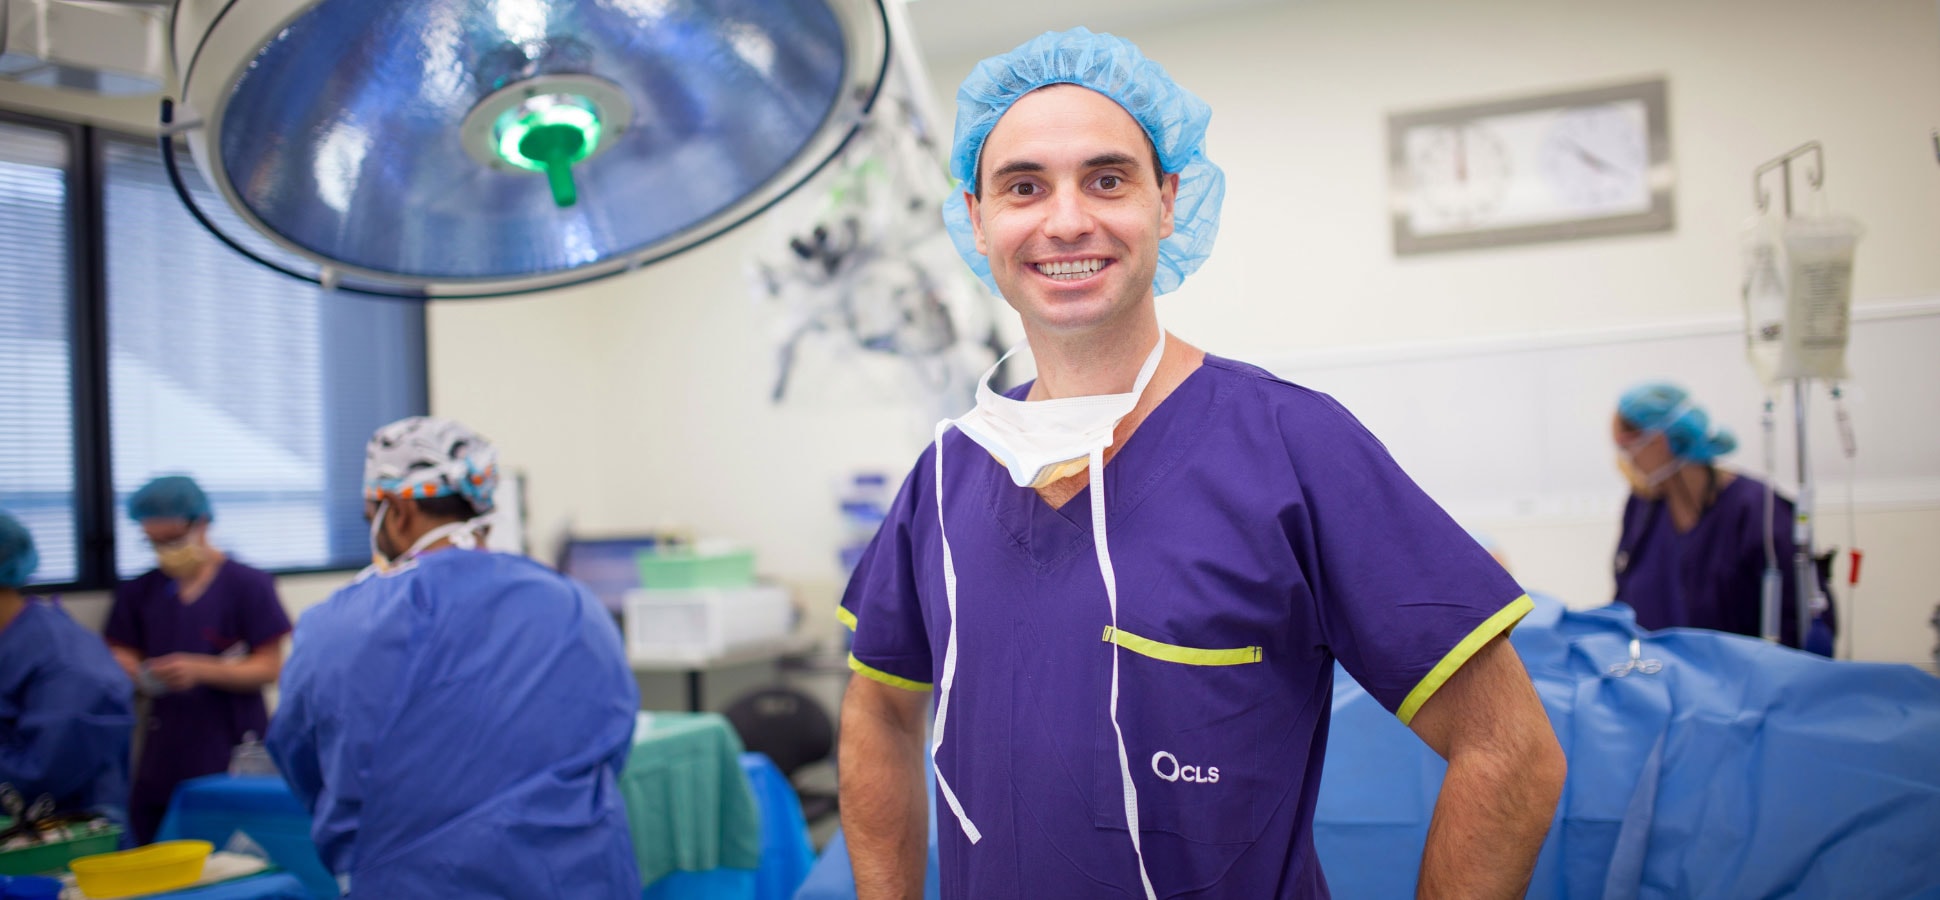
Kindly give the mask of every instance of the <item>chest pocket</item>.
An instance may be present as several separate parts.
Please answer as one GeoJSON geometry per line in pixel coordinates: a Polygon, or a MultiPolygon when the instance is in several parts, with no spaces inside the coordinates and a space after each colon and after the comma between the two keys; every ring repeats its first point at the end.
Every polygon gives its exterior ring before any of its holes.
{"type": "MultiPolygon", "coordinates": [[[[1194,844],[1232,844],[1235,853],[1258,838],[1298,778],[1296,753],[1286,746],[1296,716],[1283,668],[1271,664],[1265,648],[1218,640],[1174,640],[1136,622],[1122,621],[1119,629],[1106,628],[1096,646],[1100,654],[1119,653],[1120,685],[1118,717],[1138,801],[1141,832],[1168,832],[1194,844]]],[[[1109,723],[1101,717],[1092,752],[1094,825],[1105,828],[1126,829],[1116,742],[1109,723]]]]}

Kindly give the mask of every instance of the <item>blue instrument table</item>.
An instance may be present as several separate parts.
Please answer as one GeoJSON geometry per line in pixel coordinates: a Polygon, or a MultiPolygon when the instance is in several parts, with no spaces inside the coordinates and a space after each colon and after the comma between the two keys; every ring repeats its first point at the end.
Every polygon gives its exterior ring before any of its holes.
{"type": "Polygon", "coordinates": [[[310,900],[314,895],[302,881],[287,872],[279,872],[259,875],[220,884],[151,896],[144,900],[310,900]]]}
{"type": "Polygon", "coordinates": [[[273,862],[307,889],[309,897],[338,897],[337,883],[318,857],[310,836],[311,817],[280,777],[214,775],[184,782],[173,795],[168,813],[158,831],[157,840],[193,839],[210,841],[219,850],[227,848],[239,831],[261,848],[273,862]]]}

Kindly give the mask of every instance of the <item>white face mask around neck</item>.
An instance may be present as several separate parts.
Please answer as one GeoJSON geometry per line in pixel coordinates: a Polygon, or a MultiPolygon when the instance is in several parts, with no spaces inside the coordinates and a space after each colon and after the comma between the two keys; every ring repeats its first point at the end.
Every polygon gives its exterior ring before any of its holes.
{"type": "Polygon", "coordinates": [[[1034,401],[1014,400],[991,389],[990,380],[1004,361],[1028,345],[1016,346],[987,371],[979,383],[976,406],[952,424],[998,459],[1019,487],[1040,488],[1078,472],[1094,450],[1111,446],[1116,425],[1135,408],[1154,375],[1165,348],[1164,331],[1145,360],[1130,392],[1034,401]]]}

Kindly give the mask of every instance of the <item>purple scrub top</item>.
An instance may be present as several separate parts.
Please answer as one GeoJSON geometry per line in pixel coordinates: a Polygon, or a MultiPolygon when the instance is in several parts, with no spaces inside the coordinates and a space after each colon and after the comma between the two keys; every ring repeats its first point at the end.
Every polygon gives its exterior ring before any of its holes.
{"type": "MultiPolygon", "coordinates": [[[[1310,830],[1326,740],[1335,660],[1406,722],[1453,670],[1531,607],[1521,588],[1397,466],[1380,443],[1334,400],[1249,366],[1210,355],[1137,429],[1105,469],[1108,535],[1119,587],[1120,722],[1135,784],[1146,865],[1158,896],[1326,897],[1310,830]]],[[[958,659],[947,738],[935,758],[984,838],[972,846],[949,814],[939,820],[944,897],[1143,896],[1125,817],[1108,701],[1110,616],[1091,536],[1088,490],[1054,510],[957,431],[944,438],[948,534],[958,574],[958,659]]],[[[842,617],[855,628],[851,666],[868,678],[924,691],[939,677],[947,624],[931,449],[920,458],[845,592],[842,617]]]]}
{"type": "MultiPolygon", "coordinates": [[[[1642,500],[1633,494],[1626,504],[1615,562],[1616,600],[1635,610],[1637,624],[1647,629],[1693,627],[1758,636],[1761,630],[1762,577],[1767,564],[1764,536],[1766,485],[1755,478],[1739,475],[1719,490],[1714,503],[1705,510],[1689,533],[1676,532],[1665,500],[1642,500]]],[[[1776,495],[1771,517],[1777,564],[1782,576],[1781,644],[1798,648],[1796,613],[1798,598],[1797,581],[1793,566],[1794,543],[1791,532],[1794,509],[1791,500],[1776,495]]]]}
{"type": "MultiPolygon", "coordinates": [[[[182,603],[175,581],[157,569],[116,587],[114,604],[102,636],[111,644],[130,648],[151,659],[174,653],[208,654],[247,653],[281,639],[292,627],[277,596],[272,575],[226,559],[203,595],[192,603],[182,603]]],[[[237,693],[200,685],[188,691],[155,697],[150,704],[145,737],[130,795],[130,820],[138,843],[151,840],[180,781],[228,770],[232,749],[252,731],[260,740],[267,732],[268,713],[261,692],[237,693]]]]}

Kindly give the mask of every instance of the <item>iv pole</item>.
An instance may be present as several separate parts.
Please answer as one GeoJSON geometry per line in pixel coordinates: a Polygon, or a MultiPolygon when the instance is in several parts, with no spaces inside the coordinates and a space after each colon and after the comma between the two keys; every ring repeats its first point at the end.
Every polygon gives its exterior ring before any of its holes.
{"type": "MultiPolygon", "coordinates": [[[[1795,544],[1793,564],[1797,587],[1796,621],[1799,646],[1803,647],[1810,630],[1812,610],[1820,599],[1813,555],[1814,484],[1808,460],[1808,395],[1811,377],[1790,378],[1793,389],[1797,450],[1798,494],[1795,500],[1794,538],[1795,544]]],[[[1789,219],[1793,216],[1792,162],[1810,154],[1812,164],[1806,171],[1807,182],[1814,191],[1822,188],[1824,177],[1823,149],[1818,141],[1809,141],[1781,156],[1763,163],[1754,170],[1753,184],[1756,207],[1762,214],[1769,209],[1770,196],[1763,186],[1764,175],[1776,169],[1781,173],[1784,216],[1789,219]]],[[[1781,630],[1777,616],[1782,614],[1782,599],[1780,604],[1768,604],[1761,612],[1761,635],[1768,641],[1776,642],[1781,630]]]]}

